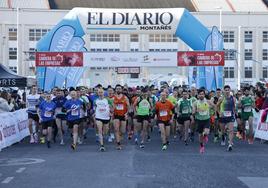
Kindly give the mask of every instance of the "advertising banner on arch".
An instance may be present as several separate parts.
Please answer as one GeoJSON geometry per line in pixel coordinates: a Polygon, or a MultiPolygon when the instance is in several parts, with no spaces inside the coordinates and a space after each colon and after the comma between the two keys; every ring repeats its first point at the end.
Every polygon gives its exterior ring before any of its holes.
{"type": "Polygon", "coordinates": [[[224,51],[186,51],[184,52],[178,52],[178,66],[224,66],[224,51]]]}

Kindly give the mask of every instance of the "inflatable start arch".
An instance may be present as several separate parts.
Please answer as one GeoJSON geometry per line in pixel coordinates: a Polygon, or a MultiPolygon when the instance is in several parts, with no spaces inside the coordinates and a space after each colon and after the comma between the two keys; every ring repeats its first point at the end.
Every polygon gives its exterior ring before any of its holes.
{"type": "MultiPolygon", "coordinates": [[[[187,10],[183,8],[163,9],[106,9],[84,8],[74,8],[48,33],[37,43],[37,51],[87,51],[83,37],[86,34],[106,33],[127,34],[174,34],[187,44],[193,50],[223,50],[223,39],[215,26],[211,32],[203,25],[187,10]]],[[[76,86],[83,73],[84,68],[50,68],[44,68],[38,67],[38,81],[39,87],[48,90],[55,86],[61,87],[66,79],[68,80],[68,86],[76,86]]],[[[189,84],[191,84],[194,77],[196,77],[197,88],[203,86],[209,89],[217,87],[222,87],[223,77],[222,67],[199,67],[197,70],[197,75],[193,77],[193,71],[189,70],[189,84]]]]}

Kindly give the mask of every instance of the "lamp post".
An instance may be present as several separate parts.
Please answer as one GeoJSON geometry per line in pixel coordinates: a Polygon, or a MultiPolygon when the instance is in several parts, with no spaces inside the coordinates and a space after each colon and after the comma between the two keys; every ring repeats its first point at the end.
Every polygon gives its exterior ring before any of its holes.
{"type": "Polygon", "coordinates": [[[222,32],[222,8],[220,5],[219,7],[215,7],[215,9],[219,11],[219,31],[222,32]]]}

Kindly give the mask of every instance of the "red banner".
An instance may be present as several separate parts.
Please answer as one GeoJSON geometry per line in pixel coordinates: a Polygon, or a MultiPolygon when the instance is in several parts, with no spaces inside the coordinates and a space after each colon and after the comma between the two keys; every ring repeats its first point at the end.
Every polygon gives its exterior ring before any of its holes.
{"type": "Polygon", "coordinates": [[[83,52],[36,52],[36,67],[43,67],[41,66],[50,67],[82,67],[83,65],[83,52]]]}
{"type": "Polygon", "coordinates": [[[177,55],[178,62],[178,66],[224,66],[224,51],[188,51],[186,52],[178,52],[177,55]]]}

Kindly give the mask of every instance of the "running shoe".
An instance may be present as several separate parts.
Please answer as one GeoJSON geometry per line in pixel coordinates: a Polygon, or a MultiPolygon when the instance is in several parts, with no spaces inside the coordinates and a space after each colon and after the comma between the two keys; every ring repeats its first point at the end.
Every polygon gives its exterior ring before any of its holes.
{"type": "Polygon", "coordinates": [[[40,140],[40,142],[41,144],[45,144],[45,137],[41,137],[40,140]]]}
{"type": "Polygon", "coordinates": [[[254,143],[253,138],[249,138],[248,140],[248,144],[252,145],[254,143]]]}
{"type": "Polygon", "coordinates": [[[110,136],[109,135],[108,142],[110,143],[114,142],[113,141],[112,137],[110,136]]]}
{"type": "Polygon", "coordinates": [[[83,144],[83,143],[80,137],[78,137],[78,141],[76,142],[80,145],[83,144]]]}
{"type": "Polygon", "coordinates": [[[170,145],[170,142],[168,141],[167,140],[166,145],[170,145]]]}
{"type": "Polygon", "coordinates": [[[151,138],[149,134],[147,137],[147,142],[150,142],[151,140],[151,138]]]}
{"type": "Polygon", "coordinates": [[[204,146],[200,146],[200,151],[199,149],[201,155],[202,154],[205,152],[205,147],[204,146]]]}
{"type": "Polygon", "coordinates": [[[232,151],[233,150],[232,145],[233,144],[229,144],[227,150],[228,151],[232,151]]]}
{"type": "Polygon", "coordinates": [[[101,146],[99,150],[99,151],[103,152],[106,151],[105,147],[103,146],[101,146]]]}
{"type": "Polygon", "coordinates": [[[61,139],[60,145],[64,145],[64,141],[62,140],[61,139]]]}
{"type": "Polygon", "coordinates": [[[38,143],[38,134],[36,133],[34,133],[34,143],[38,143]]]}
{"type": "Polygon", "coordinates": [[[226,145],[225,141],[221,141],[221,146],[225,146],[226,145]]]}
{"type": "Polygon", "coordinates": [[[163,150],[167,150],[167,145],[166,144],[162,146],[162,150],[165,151],[163,150]]]}
{"type": "Polygon", "coordinates": [[[140,145],[141,150],[142,149],[146,146],[142,143],[140,145]]]}
{"type": "Polygon", "coordinates": [[[30,140],[30,144],[36,143],[35,142],[33,135],[32,134],[30,140]]]}
{"type": "Polygon", "coordinates": [[[220,137],[215,136],[213,141],[215,142],[213,143],[217,143],[219,138],[220,137]]]}
{"type": "Polygon", "coordinates": [[[138,140],[139,139],[135,138],[135,144],[138,145],[138,140]]]}
{"type": "Polygon", "coordinates": [[[74,150],[76,150],[76,146],[77,148],[76,144],[71,144],[71,148],[74,150]]]}
{"type": "Polygon", "coordinates": [[[47,147],[50,148],[51,146],[50,141],[47,141],[47,147]]]}
{"type": "Polygon", "coordinates": [[[188,146],[188,143],[185,139],[184,144],[185,142],[185,146],[188,146]]]}
{"type": "Polygon", "coordinates": [[[116,149],[118,150],[122,150],[122,146],[121,145],[117,145],[116,149]]]}

